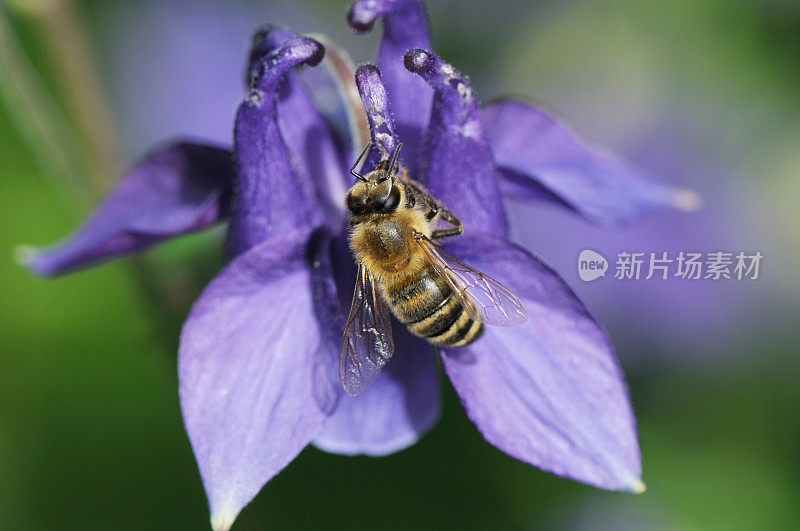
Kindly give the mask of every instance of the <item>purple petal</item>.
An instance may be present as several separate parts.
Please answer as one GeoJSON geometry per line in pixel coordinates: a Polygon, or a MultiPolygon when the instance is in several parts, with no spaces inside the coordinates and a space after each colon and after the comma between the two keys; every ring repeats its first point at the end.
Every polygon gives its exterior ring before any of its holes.
{"type": "MultiPolygon", "coordinates": [[[[371,148],[363,164],[361,173],[364,174],[374,169],[380,161],[389,159],[399,143],[395,132],[389,99],[378,68],[373,65],[367,64],[358,68],[356,72],[356,81],[368,120],[372,142],[371,148]]],[[[403,167],[407,167],[410,160],[408,152],[401,151],[398,159],[403,167]]]]}
{"type": "Polygon", "coordinates": [[[48,276],[59,274],[140,250],[171,237],[202,229],[214,223],[227,213],[229,190],[234,176],[231,152],[221,148],[181,141],[171,143],[155,150],[133,168],[104,201],[88,221],[62,242],[41,250],[26,250],[22,261],[39,275],[48,276]]]}
{"type": "Polygon", "coordinates": [[[227,245],[230,256],[236,256],[273,235],[298,227],[308,226],[319,222],[322,216],[314,199],[313,182],[301,177],[293,168],[285,140],[278,126],[276,107],[276,98],[279,85],[291,68],[300,64],[317,65],[324,55],[323,46],[311,39],[302,38],[288,41],[261,60],[252,75],[253,83],[250,91],[238,109],[234,133],[238,185],[234,189],[233,205],[227,245]]]}
{"type": "Polygon", "coordinates": [[[214,529],[227,529],[240,511],[258,492],[264,484],[288,464],[318,432],[335,403],[320,401],[321,397],[336,397],[334,389],[318,389],[327,382],[318,378],[315,370],[320,361],[332,357],[317,324],[311,288],[311,269],[307,263],[308,231],[300,231],[256,246],[235,258],[207,287],[193,307],[182,331],[179,354],[179,390],[184,421],[209,500],[214,529]]]}
{"type": "Polygon", "coordinates": [[[640,458],[634,420],[624,380],[606,333],[558,275],[527,251],[503,240],[477,235],[460,237],[449,249],[456,256],[504,284],[521,299],[528,313],[528,321],[518,327],[504,328],[487,326],[482,337],[468,348],[443,350],[444,366],[470,418],[488,441],[513,457],[551,472],[605,488],[638,491],[644,488],[640,480],[640,458]]]}
{"type": "MultiPolygon", "coordinates": [[[[291,162],[300,180],[313,184],[312,189],[318,202],[331,218],[341,219],[342,214],[342,202],[349,179],[345,179],[350,162],[350,154],[344,142],[337,138],[332,128],[315,106],[304,83],[294,72],[287,72],[277,91],[277,114],[280,133],[288,147],[291,162]]],[[[248,85],[252,84],[259,70],[258,65],[268,54],[288,41],[298,38],[296,34],[284,28],[273,25],[264,25],[254,33],[247,73],[248,85]]]]}
{"type": "Polygon", "coordinates": [[[351,27],[358,32],[370,31],[378,17],[384,17],[384,31],[377,58],[377,63],[381,70],[388,94],[392,101],[400,139],[404,142],[404,150],[408,153],[406,167],[413,173],[419,170],[416,162],[421,152],[421,143],[429,118],[432,104],[433,92],[424,82],[404,69],[401,60],[404,53],[413,48],[432,49],[428,29],[428,22],[423,3],[417,0],[361,0],[352,5],[348,17],[351,27]]]}
{"type": "Polygon", "coordinates": [[[356,397],[347,396],[342,389],[337,408],[313,443],[317,447],[328,452],[348,455],[363,454],[374,456],[391,454],[412,445],[436,423],[441,411],[439,387],[433,349],[429,344],[413,336],[399,323],[394,325],[395,354],[375,381],[364,391],[356,397]]]}
{"type": "Polygon", "coordinates": [[[435,89],[434,104],[426,139],[426,157],[422,164],[426,169],[424,182],[433,196],[440,200],[458,215],[467,230],[478,230],[504,236],[508,233],[508,229],[490,150],[480,123],[478,103],[468,80],[450,65],[440,60],[436,55],[420,49],[414,49],[405,54],[405,64],[407,69],[418,74],[435,89]]]}
{"type": "Polygon", "coordinates": [[[334,331],[332,355],[327,362],[328,378],[335,383],[339,399],[337,408],[312,444],[325,451],[350,455],[359,454],[384,455],[398,451],[415,443],[437,420],[441,409],[438,379],[432,347],[425,342],[410,335],[404,327],[396,322],[394,328],[395,354],[375,381],[363,392],[356,397],[347,396],[338,381],[337,359],[346,317],[346,311],[352,298],[356,269],[345,239],[330,240],[327,249],[323,246],[317,247],[322,251],[313,258],[315,276],[314,291],[318,318],[324,330],[334,331]]]}
{"type": "Polygon", "coordinates": [[[693,192],[673,188],[642,178],[641,172],[619,159],[582,142],[563,124],[541,110],[521,101],[503,100],[489,105],[481,111],[481,121],[486,131],[494,158],[501,171],[503,192],[512,196],[539,199],[543,188],[557,198],[555,202],[566,206],[587,219],[602,224],[613,224],[627,221],[654,208],[671,207],[692,210],[697,207],[698,199],[693,192]]]}

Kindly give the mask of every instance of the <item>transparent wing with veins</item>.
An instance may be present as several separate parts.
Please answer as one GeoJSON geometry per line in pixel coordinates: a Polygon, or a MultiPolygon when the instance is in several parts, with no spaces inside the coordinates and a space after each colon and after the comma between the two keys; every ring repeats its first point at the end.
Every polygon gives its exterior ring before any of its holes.
{"type": "Polygon", "coordinates": [[[487,275],[471,267],[452,256],[421,233],[416,233],[415,238],[438,273],[444,277],[456,295],[461,298],[465,309],[472,319],[494,326],[514,326],[527,321],[527,315],[524,307],[518,298],[507,288],[487,275]]]}
{"type": "Polygon", "coordinates": [[[366,268],[359,264],[352,304],[345,328],[339,355],[339,378],[344,389],[350,396],[356,396],[374,381],[381,370],[392,356],[394,350],[391,323],[391,311],[374,284],[372,275],[366,268]]]}

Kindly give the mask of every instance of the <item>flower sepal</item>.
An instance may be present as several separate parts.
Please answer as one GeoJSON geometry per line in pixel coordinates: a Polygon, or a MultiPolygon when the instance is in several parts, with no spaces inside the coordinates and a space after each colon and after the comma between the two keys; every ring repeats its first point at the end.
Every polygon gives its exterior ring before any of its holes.
{"type": "Polygon", "coordinates": [[[47,277],[62,274],[145,249],[166,239],[207,228],[226,216],[229,211],[230,189],[234,181],[232,153],[224,148],[183,140],[177,140],[155,149],[131,169],[83,225],[61,242],[46,248],[26,248],[17,258],[38,275],[47,277]]]}

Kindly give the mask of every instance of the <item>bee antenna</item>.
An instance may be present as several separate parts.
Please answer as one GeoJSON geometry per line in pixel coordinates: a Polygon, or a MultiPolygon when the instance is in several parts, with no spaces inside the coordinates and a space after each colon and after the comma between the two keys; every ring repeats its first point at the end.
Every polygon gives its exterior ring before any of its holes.
{"type": "Polygon", "coordinates": [[[402,143],[398,143],[398,144],[394,151],[389,167],[389,171],[391,176],[396,175],[398,168],[396,168],[396,164],[398,156],[400,150],[403,145],[402,143]]]}
{"type": "Polygon", "coordinates": [[[398,169],[396,166],[396,162],[398,157],[399,151],[403,144],[399,143],[395,149],[392,156],[391,160],[388,166],[386,166],[387,176],[380,179],[378,182],[382,182],[386,180],[391,179],[397,173],[398,169]]]}
{"type": "Polygon", "coordinates": [[[350,174],[362,181],[367,182],[367,179],[362,175],[356,172],[355,169],[366,153],[371,146],[371,142],[369,142],[359,156],[353,165],[350,170],[350,174]]]}

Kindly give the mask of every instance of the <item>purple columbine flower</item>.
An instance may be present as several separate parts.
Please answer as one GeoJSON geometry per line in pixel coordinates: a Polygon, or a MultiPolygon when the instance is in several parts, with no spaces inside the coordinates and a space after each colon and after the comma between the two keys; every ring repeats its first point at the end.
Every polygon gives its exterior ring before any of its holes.
{"type": "MultiPolygon", "coordinates": [[[[227,264],[196,301],[181,333],[179,359],[180,398],[186,428],[199,466],[216,529],[228,529],[241,509],[309,443],[332,453],[386,455],[412,445],[438,419],[441,401],[433,347],[395,323],[395,355],[372,385],[356,398],[345,396],[336,376],[338,350],[355,278],[355,266],[346,241],[342,192],[353,183],[347,171],[360,147],[319,111],[293,67],[320,64],[325,50],[319,42],[270,25],[256,32],[247,73],[249,89],[236,114],[233,150],[185,141],[163,145],[136,166],[85,225],[61,244],[28,255],[28,266],[43,276],[54,275],[143,249],[160,241],[228,219],[227,264]]],[[[365,168],[375,167],[402,140],[401,165],[462,219],[465,234],[444,243],[454,255],[506,284],[524,303],[529,321],[515,328],[487,328],[479,341],[460,349],[440,349],[441,361],[471,420],[488,441],[510,455],[548,471],[607,489],[641,491],[639,448],[625,383],[607,335],[562,279],[533,254],[509,241],[502,194],[524,199],[551,201],[601,223],[623,222],[653,207],[676,205],[681,193],[640,178],[629,166],[578,141],[562,124],[527,102],[503,99],[481,108],[467,78],[432,53],[423,5],[417,0],[365,0],[353,4],[348,18],[355,31],[368,31],[379,17],[385,25],[376,66],[364,65],[354,74],[369,122],[372,145],[365,168]]]]}

